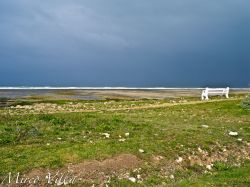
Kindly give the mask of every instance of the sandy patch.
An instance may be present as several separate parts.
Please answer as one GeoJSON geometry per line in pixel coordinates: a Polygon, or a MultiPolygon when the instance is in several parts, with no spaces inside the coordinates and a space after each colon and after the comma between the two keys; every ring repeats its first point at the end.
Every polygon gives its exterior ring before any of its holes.
{"type": "MultiPolygon", "coordinates": [[[[58,170],[48,170],[43,168],[39,169],[35,169],[24,175],[28,178],[34,178],[39,176],[39,185],[44,186],[49,183],[57,185],[74,184],[81,184],[85,183],[92,184],[97,184],[100,186],[102,186],[110,181],[111,177],[116,176],[116,177],[125,175],[127,173],[135,169],[140,165],[141,161],[135,155],[129,154],[122,154],[117,156],[100,161],[94,160],[85,161],[81,163],[77,164],[70,164],[58,170]]],[[[35,186],[34,184],[25,186],[35,186]]]]}

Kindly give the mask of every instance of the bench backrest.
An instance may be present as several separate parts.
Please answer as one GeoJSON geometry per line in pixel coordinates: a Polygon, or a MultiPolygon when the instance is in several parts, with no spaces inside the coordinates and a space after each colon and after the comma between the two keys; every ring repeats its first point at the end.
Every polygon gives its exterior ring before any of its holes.
{"type": "Polygon", "coordinates": [[[216,93],[214,94],[219,93],[228,93],[229,91],[229,87],[225,88],[207,88],[206,87],[205,92],[210,93],[216,93]]]}

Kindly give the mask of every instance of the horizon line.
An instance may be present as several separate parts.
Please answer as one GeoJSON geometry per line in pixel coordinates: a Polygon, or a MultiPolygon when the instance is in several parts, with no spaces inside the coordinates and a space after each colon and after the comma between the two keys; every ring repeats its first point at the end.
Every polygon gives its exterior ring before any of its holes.
{"type": "MultiPolygon", "coordinates": [[[[1,87],[0,85],[0,90],[162,90],[181,89],[203,89],[207,87],[63,87],[57,86],[59,87],[53,86],[19,86],[1,87]]],[[[232,89],[245,89],[250,90],[250,88],[244,87],[246,88],[229,88],[232,89]]]]}

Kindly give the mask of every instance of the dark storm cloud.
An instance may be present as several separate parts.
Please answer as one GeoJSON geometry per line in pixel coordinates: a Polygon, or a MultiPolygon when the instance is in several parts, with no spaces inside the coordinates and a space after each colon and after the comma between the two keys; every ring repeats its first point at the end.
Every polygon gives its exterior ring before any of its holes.
{"type": "Polygon", "coordinates": [[[67,86],[71,85],[86,86],[199,86],[212,85],[247,86],[250,82],[249,69],[250,71],[250,55],[249,51],[250,43],[250,2],[246,0],[203,0],[175,1],[159,0],[155,1],[143,0],[126,1],[122,0],[111,0],[107,1],[99,0],[37,0],[5,0],[0,2],[0,86],[15,85],[54,85],[67,86]]]}

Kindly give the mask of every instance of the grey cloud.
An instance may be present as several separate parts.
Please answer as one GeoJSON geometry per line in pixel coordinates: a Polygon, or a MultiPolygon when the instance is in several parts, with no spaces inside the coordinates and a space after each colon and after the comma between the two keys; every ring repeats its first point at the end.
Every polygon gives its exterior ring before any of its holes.
{"type": "Polygon", "coordinates": [[[192,0],[188,1],[180,0],[172,1],[162,0],[154,1],[136,0],[132,1],[116,0],[105,1],[101,0],[52,0],[41,0],[37,1],[29,0],[9,0],[0,2],[0,60],[1,64],[0,75],[0,85],[19,84],[73,84],[84,86],[109,85],[127,86],[131,85],[142,86],[199,86],[208,83],[218,83],[231,84],[237,86],[246,86],[250,82],[248,74],[250,56],[248,52],[250,39],[250,13],[249,8],[250,2],[246,0],[192,0]],[[68,70],[72,71],[71,76],[65,76],[68,70]],[[48,77],[42,77],[45,73],[48,77]]]}

